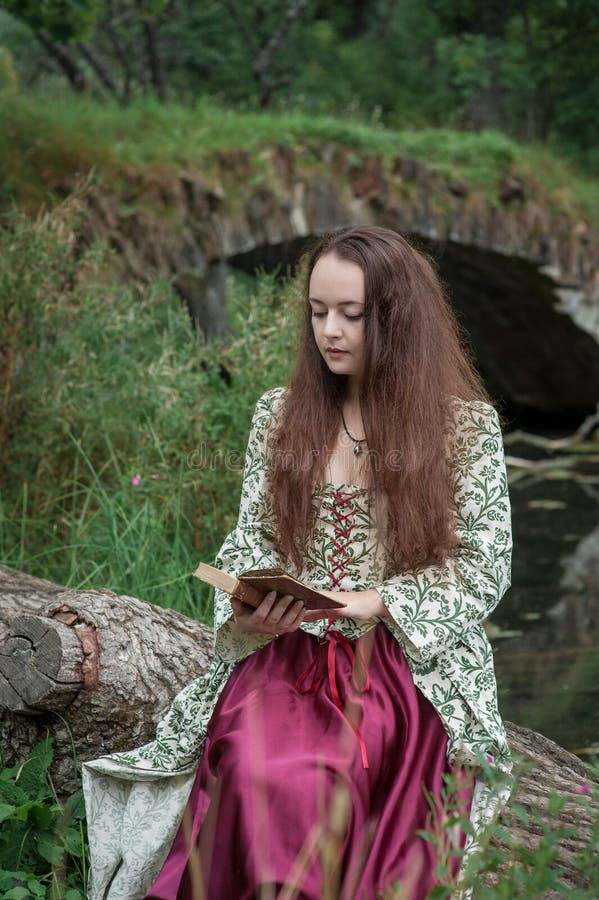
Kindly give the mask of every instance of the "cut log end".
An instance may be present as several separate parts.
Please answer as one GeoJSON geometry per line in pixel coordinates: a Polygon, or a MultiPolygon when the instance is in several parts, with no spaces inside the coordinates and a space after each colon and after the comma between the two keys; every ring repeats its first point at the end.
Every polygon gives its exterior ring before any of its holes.
{"type": "Polygon", "coordinates": [[[39,710],[60,710],[69,705],[84,685],[82,666],[84,659],[83,647],[75,631],[59,621],[35,616],[18,616],[11,624],[9,638],[0,649],[0,706],[13,712],[34,714],[39,710]]]}

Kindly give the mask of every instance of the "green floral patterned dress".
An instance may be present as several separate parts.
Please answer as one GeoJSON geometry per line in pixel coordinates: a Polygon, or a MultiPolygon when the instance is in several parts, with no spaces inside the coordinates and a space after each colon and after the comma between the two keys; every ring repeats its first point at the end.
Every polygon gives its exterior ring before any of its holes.
{"type": "MultiPolygon", "coordinates": [[[[313,494],[315,525],[299,578],[317,588],[328,588],[341,551],[344,563],[339,568],[338,589],[361,590],[376,587],[393,618],[383,620],[404,651],[416,685],[434,706],[448,731],[448,762],[476,763],[483,754],[492,768],[509,771],[510,754],[498,709],[492,653],[482,625],[510,584],[511,523],[502,438],[496,410],[484,403],[455,401],[453,419],[449,424],[456,505],[455,527],[459,540],[458,552],[443,566],[431,566],[384,579],[385,561],[369,505],[369,493],[352,485],[318,484],[313,494]],[[345,506],[338,501],[345,494],[349,497],[345,506]]],[[[276,637],[244,633],[237,629],[226,594],[215,592],[215,654],[208,672],[182,690],[157,728],[155,741],[129,753],[118,753],[84,764],[84,783],[92,860],[90,899],[135,900],[142,897],[155,878],[170,849],[194,779],[212,711],[235,665],[276,637]]],[[[256,406],[247,450],[238,523],[222,546],[215,564],[234,574],[252,568],[284,565],[273,545],[273,521],[267,484],[266,439],[284,395],[283,387],[265,393],[256,406]]],[[[488,818],[496,802],[481,775],[477,781],[471,816],[476,825],[488,818]]],[[[375,617],[370,621],[336,620],[333,627],[354,640],[379,622],[375,617]]],[[[326,620],[304,624],[302,628],[318,637],[326,627],[326,620]]]]}

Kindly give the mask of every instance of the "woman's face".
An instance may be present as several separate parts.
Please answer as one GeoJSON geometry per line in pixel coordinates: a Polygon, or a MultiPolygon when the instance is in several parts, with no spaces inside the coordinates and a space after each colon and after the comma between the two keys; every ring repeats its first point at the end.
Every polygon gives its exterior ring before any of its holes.
{"type": "Polygon", "coordinates": [[[340,259],[332,252],[319,258],[312,272],[309,285],[309,298],[315,342],[329,369],[336,374],[349,376],[359,382],[364,370],[364,329],[365,283],[363,269],[356,263],[340,259]]]}

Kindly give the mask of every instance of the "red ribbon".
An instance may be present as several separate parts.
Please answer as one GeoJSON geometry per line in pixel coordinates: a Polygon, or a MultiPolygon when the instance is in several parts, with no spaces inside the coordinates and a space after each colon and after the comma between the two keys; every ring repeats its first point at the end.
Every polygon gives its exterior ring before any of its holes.
{"type": "Polygon", "coordinates": [[[352,678],[350,684],[355,693],[363,693],[370,690],[370,681],[361,648],[357,644],[355,651],[353,641],[341,633],[331,628],[333,620],[330,620],[319,642],[319,649],[306,669],[301,673],[296,682],[296,688],[299,693],[313,695],[317,693],[324,681],[324,655],[320,649],[327,643],[327,671],[329,684],[334,704],[342,713],[356,734],[360,748],[363,769],[369,768],[365,743],[361,732],[358,726],[348,714],[342,701],[339,692],[336,677],[335,657],[337,645],[341,646],[345,651],[352,666],[352,678]],[[362,688],[354,682],[356,658],[366,676],[362,688]],[[305,688],[304,684],[311,675],[311,683],[305,688]]]}

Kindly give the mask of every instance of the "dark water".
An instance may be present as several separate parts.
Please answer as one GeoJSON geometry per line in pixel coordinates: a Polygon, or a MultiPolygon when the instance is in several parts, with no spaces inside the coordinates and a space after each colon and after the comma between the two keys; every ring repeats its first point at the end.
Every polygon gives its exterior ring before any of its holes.
{"type": "Polygon", "coordinates": [[[599,758],[599,444],[587,442],[576,450],[550,452],[530,445],[507,444],[505,454],[553,463],[548,470],[531,472],[510,466],[510,488],[514,536],[513,585],[490,621],[489,634],[494,648],[501,709],[504,718],[539,731],[588,761],[599,758]]]}

